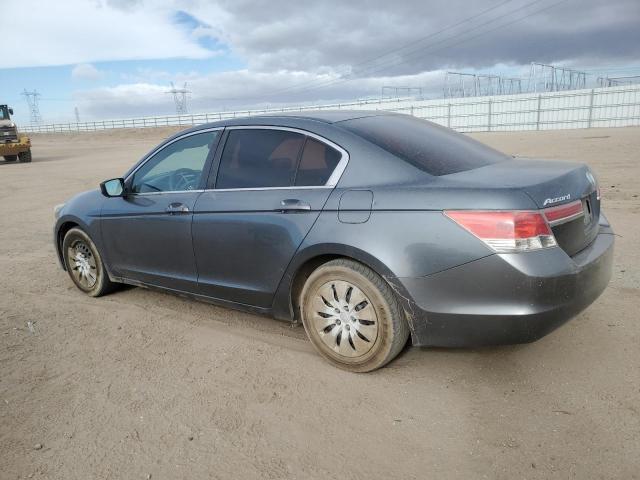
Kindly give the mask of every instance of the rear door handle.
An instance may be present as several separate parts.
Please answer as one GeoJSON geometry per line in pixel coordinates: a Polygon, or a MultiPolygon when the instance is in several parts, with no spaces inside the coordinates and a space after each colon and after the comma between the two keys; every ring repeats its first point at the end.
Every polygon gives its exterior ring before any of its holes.
{"type": "Polygon", "coordinates": [[[182,214],[189,213],[189,208],[184,204],[179,202],[176,202],[169,204],[166,209],[166,212],[170,214],[182,214]]]}
{"type": "Polygon", "coordinates": [[[284,213],[289,212],[295,212],[310,211],[311,207],[310,205],[297,199],[286,199],[281,201],[281,206],[280,211],[284,213]]]}

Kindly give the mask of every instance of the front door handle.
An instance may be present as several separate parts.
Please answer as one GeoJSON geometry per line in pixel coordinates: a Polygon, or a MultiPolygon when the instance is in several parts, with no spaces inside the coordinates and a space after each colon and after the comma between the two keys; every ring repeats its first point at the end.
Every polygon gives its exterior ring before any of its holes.
{"type": "Polygon", "coordinates": [[[179,202],[176,202],[169,204],[166,209],[166,212],[170,214],[182,214],[189,213],[189,208],[184,204],[179,202]]]}
{"type": "Polygon", "coordinates": [[[309,204],[297,199],[286,199],[281,201],[281,206],[280,211],[284,213],[289,212],[295,212],[310,211],[311,207],[309,204]]]}

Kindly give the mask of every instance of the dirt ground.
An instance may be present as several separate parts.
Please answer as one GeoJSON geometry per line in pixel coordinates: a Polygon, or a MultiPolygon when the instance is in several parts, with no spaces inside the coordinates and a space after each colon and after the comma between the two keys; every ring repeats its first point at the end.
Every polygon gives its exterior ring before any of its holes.
{"type": "Polygon", "coordinates": [[[103,479],[317,478],[321,479],[458,478],[541,479],[640,478],[640,156],[640,128],[479,134],[475,137],[507,152],[520,155],[583,160],[598,174],[603,188],[603,207],[618,235],[612,284],[597,302],[568,324],[535,344],[473,350],[407,348],[390,366],[371,374],[353,375],[328,366],[313,350],[301,327],[138,288],[130,288],[96,300],[83,296],[56,263],[52,239],[53,206],[109,177],[119,176],[145,152],[171,132],[165,129],[34,136],[33,164],[0,164],[0,341],[0,478],[103,479]]]}

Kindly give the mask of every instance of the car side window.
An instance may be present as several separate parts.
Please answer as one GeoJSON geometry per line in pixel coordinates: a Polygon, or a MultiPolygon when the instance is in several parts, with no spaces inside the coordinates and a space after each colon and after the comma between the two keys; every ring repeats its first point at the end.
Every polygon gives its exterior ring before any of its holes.
{"type": "Polygon", "coordinates": [[[310,137],[306,141],[294,183],[297,186],[320,186],[325,185],[328,180],[341,159],[341,153],[324,143],[310,137]]]}
{"type": "Polygon", "coordinates": [[[133,193],[181,191],[195,190],[199,188],[205,164],[211,148],[215,147],[220,131],[210,131],[184,137],[170,144],[155,154],[135,172],[130,188],[133,193]]]}
{"type": "Polygon", "coordinates": [[[262,129],[234,129],[229,132],[221,159],[215,187],[219,189],[245,188],[284,187],[293,186],[300,152],[304,144],[305,136],[299,133],[284,130],[262,129]]]}

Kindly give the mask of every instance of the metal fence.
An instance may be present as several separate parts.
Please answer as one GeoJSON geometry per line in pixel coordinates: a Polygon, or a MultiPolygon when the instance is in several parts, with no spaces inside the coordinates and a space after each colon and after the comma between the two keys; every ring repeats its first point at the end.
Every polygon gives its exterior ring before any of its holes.
{"type": "Polygon", "coordinates": [[[346,103],[289,107],[274,109],[266,109],[136,118],[75,123],[61,123],[27,126],[25,130],[32,133],[48,133],[90,131],[123,128],[141,128],[171,126],[192,126],[232,118],[263,114],[312,110],[329,110],[344,109],[377,110],[406,113],[438,123],[462,132],[566,129],[600,127],[616,127],[640,125],[640,85],[589,89],[569,91],[468,98],[427,100],[418,98],[407,98],[368,100],[346,103]]]}
{"type": "Polygon", "coordinates": [[[57,133],[90,131],[129,128],[147,128],[171,126],[193,126],[233,118],[247,117],[272,113],[301,112],[312,110],[337,110],[344,109],[367,110],[392,110],[396,107],[403,108],[408,99],[390,99],[370,99],[344,103],[314,105],[292,106],[277,108],[258,109],[175,115],[92,121],[87,122],[55,123],[49,124],[27,125],[22,129],[30,133],[57,133]]]}
{"type": "Polygon", "coordinates": [[[600,127],[616,127],[640,125],[640,86],[629,87],[602,88],[534,94],[525,94],[470,98],[424,102],[395,110],[414,115],[464,132],[568,129],[600,127]]]}

